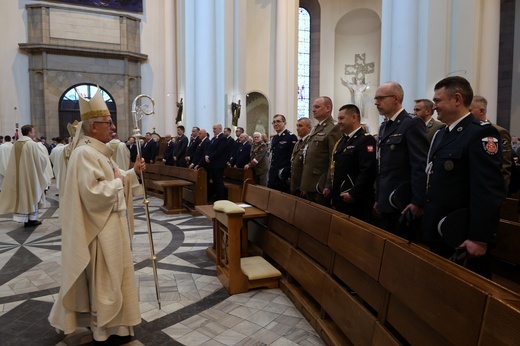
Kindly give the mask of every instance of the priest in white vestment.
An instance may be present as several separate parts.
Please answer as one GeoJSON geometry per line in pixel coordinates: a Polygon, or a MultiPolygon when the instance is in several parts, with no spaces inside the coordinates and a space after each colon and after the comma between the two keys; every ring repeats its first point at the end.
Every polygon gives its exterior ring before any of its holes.
{"type": "Polygon", "coordinates": [[[48,157],[39,149],[40,145],[32,140],[35,136],[34,126],[25,124],[22,128],[22,135],[14,145],[9,160],[7,169],[0,194],[0,213],[13,213],[13,220],[17,222],[23,222],[25,227],[33,227],[42,224],[38,219],[38,206],[39,202],[44,200],[45,192],[48,183],[44,173],[47,166],[48,157]]]}
{"type": "Polygon", "coordinates": [[[1,145],[0,146],[0,189],[1,191],[2,182],[7,170],[8,165],[11,152],[13,147],[13,143],[11,141],[11,137],[7,134],[4,139],[6,141],[1,145]]]}
{"type": "Polygon", "coordinates": [[[130,167],[130,151],[125,143],[121,142],[116,133],[113,134],[114,138],[107,144],[113,151],[112,158],[121,169],[126,170],[130,167]]]}
{"type": "Polygon", "coordinates": [[[132,169],[126,171],[119,169],[111,158],[112,150],[106,145],[112,138],[115,127],[112,122],[106,105],[99,90],[89,102],[79,96],[81,117],[69,161],[62,200],[60,204],[62,225],[62,282],[58,297],[52,308],[49,318],[51,325],[67,334],[74,332],[79,327],[90,327],[94,340],[101,342],[116,337],[128,337],[134,334],[133,327],[141,322],[137,290],[131,248],[131,234],[130,223],[133,193],[143,192],[136,175],[146,168],[144,161],[140,159],[132,169]]]}
{"type": "Polygon", "coordinates": [[[63,171],[61,163],[63,157],[64,151],[65,146],[61,137],[56,137],[55,140],[57,144],[52,150],[49,156],[50,161],[51,161],[55,179],[58,191],[60,190],[60,186],[62,182],[62,178],[61,174],[65,175],[66,171],[63,171]]]}

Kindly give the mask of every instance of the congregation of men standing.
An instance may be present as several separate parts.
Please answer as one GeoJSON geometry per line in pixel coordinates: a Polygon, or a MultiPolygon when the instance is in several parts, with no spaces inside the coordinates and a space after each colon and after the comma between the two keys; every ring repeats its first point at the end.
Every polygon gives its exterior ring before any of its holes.
{"type": "MultiPolygon", "coordinates": [[[[434,252],[486,277],[492,277],[489,257],[498,225],[500,208],[509,185],[515,142],[506,130],[489,122],[486,115],[488,102],[482,96],[474,95],[470,83],[462,77],[446,77],[434,86],[433,102],[425,98],[415,100],[414,113],[410,114],[402,107],[405,93],[401,85],[394,81],[383,83],[375,92],[374,103],[383,120],[376,138],[363,127],[360,109],[352,103],[340,106],[335,120],[332,100],[326,96],[317,97],[312,104],[313,121],[305,116],[296,122],[296,135],[289,131],[285,116],[277,113],[272,120],[274,135],[269,142],[265,133],[254,132],[252,139],[241,127],[236,129],[236,140],[231,136],[232,130],[215,123],[210,137],[205,129],[193,126],[189,140],[182,125],[177,126],[177,136],[165,135],[166,144],[161,164],[159,145],[148,131],[141,146],[142,160],[137,155],[135,137],[123,144],[116,138],[115,129],[104,101],[96,94],[91,101],[81,100],[81,117],[80,130],[69,151],[70,163],[63,171],[55,170],[56,180],[60,182],[60,191],[63,238],[62,244],[63,282],[49,319],[53,326],[70,334],[80,325],[90,326],[97,342],[106,340],[112,335],[129,336],[140,320],[130,244],[132,232],[132,198],[140,189],[138,174],[150,163],[207,170],[216,200],[226,198],[224,171],[227,166],[237,169],[252,170],[256,183],[315,202],[364,221],[374,223],[387,231],[409,240],[423,242],[434,252]],[[432,118],[435,111],[439,120],[432,118]]],[[[21,138],[13,145],[7,135],[0,149],[0,213],[13,213],[13,221],[22,222],[26,228],[39,226],[38,205],[44,199],[49,180],[44,171],[49,170],[48,156],[35,141],[35,131],[33,125],[24,125],[21,138]]],[[[57,139],[51,159],[56,168],[65,147],[57,139]]]]}

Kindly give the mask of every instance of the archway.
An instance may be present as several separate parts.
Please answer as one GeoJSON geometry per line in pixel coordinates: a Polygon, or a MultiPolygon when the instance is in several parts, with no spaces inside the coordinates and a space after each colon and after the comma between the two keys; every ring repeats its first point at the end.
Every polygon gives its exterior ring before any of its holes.
{"type": "MultiPolygon", "coordinates": [[[[59,136],[63,138],[69,137],[67,129],[67,123],[73,123],[75,120],[80,121],[79,100],[78,91],[82,97],[89,99],[96,93],[98,88],[95,84],[87,83],[82,83],[72,86],[64,92],[60,98],[59,105],[59,136]]],[[[104,89],[100,87],[102,96],[105,101],[110,112],[113,123],[117,126],[117,112],[116,105],[111,95],[104,89]]]]}
{"type": "Polygon", "coordinates": [[[269,136],[269,103],[266,97],[262,93],[256,92],[252,92],[247,94],[246,98],[247,120],[246,131],[251,137],[255,131],[256,132],[264,133],[269,136]]]}

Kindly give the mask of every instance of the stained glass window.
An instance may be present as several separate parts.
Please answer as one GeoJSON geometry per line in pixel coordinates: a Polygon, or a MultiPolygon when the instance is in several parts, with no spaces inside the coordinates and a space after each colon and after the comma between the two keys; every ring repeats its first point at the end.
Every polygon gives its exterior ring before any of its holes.
{"type": "Polygon", "coordinates": [[[305,9],[301,7],[299,9],[298,36],[298,82],[297,93],[298,99],[297,103],[298,113],[298,118],[310,116],[309,85],[310,87],[310,13],[305,9]]]}

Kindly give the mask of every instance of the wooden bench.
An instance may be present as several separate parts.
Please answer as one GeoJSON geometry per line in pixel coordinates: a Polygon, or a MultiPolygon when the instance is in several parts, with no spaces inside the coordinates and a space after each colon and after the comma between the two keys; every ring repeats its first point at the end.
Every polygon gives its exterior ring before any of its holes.
{"type": "Polygon", "coordinates": [[[187,210],[183,207],[182,198],[183,194],[182,188],[192,185],[192,182],[186,180],[178,179],[171,179],[169,180],[163,180],[153,181],[154,184],[162,188],[164,192],[163,199],[164,203],[160,208],[163,212],[167,214],[171,214],[182,213],[187,210]]]}
{"type": "Polygon", "coordinates": [[[167,166],[162,164],[154,164],[152,165],[147,165],[147,169],[143,172],[145,180],[145,185],[147,193],[159,198],[164,198],[166,192],[161,184],[154,184],[155,181],[181,180],[190,182],[175,190],[181,190],[182,205],[193,215],[199,215],[195,207],[199,205],[208,205],[207,194],[207,175],[204,169],[193,170],[188,168],[171,166],[167,166]]]}
{"type": "Polygon", "coordinates": [[[226,167],[224,171],[224,185],[227,191],[227,200],[238,203],[242,201],[243,189],[244,182],[248,179],[253,179],[253,170],[246,170],[239,168],[230,167],[226,167]]]}
{"type": "Polygon", "coordinates": [[[241,252],[241,233],[243,226],[243,216],[245,210],[228,201],[219,201],[224,207],[219,209],[216,202],[214,209],[216,216],[216,256],[217,276],[229,294],[244,293],[251,289],[262,287],[271,288],[277,288],[279,284],[280,272],[260,256],[246,257],[242,257],[241,252]]]}
{"type": "Polygon", "coordinates": [[[243,198],[245,202],[265,208],[268,214],[266,223],[251,223],[249,233],[250,251],[261,254],[284,274],[280,284],[282,289],[328,345],[367,344],[377,345],[422,344],[513,344],[519,340],[520,296],[430,252],[422,246],[408,243],[403,239],[354,218],[350,218],[335,211],[264,187],[248,186],[243,198]]]}

